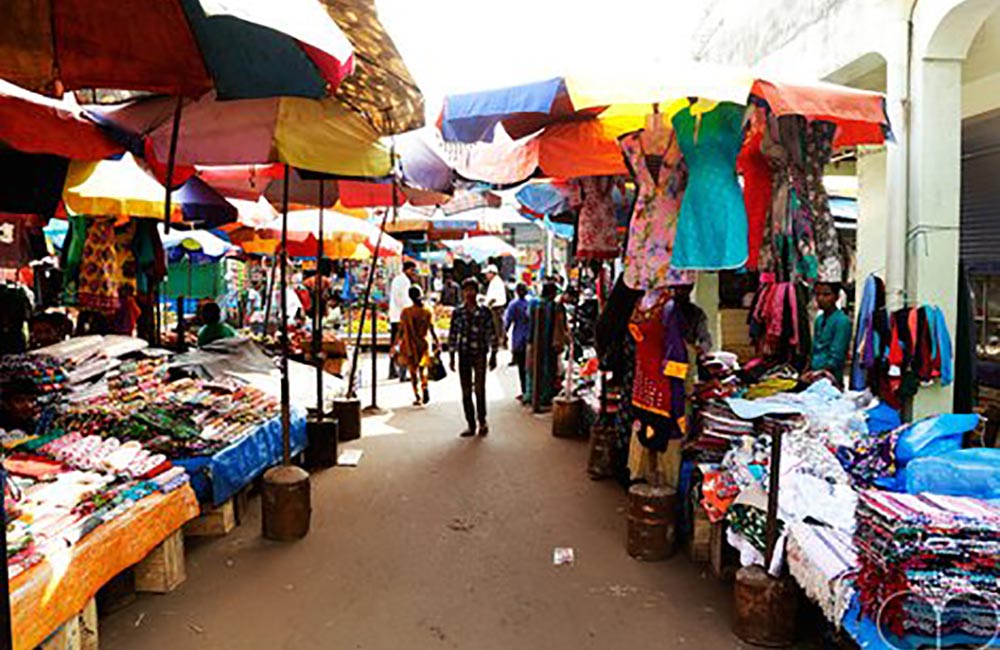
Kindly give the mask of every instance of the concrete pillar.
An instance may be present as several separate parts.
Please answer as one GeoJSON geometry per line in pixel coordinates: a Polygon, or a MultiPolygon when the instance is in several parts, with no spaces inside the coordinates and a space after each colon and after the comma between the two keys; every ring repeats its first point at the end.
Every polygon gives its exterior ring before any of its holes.
{"type": "MultiPolygon", "coordinates": [[[[885,280],[887,271],[887,248],[890,242],[888,226],[890,204],[887,195],[887,150],[883,148],[859,151],[857,167],[858,185],[858,202],[857,247],[855,263],[856,286],[859,292],[863,289],[865,277],[873,273],[885,280]]],[[[860,307],[860,293],[854,304],[860,307]]],[[[898,242],[899,248],[903,249],[903,242],[898,242]]]]}
{"type": "Polygon", "coordinates": [[[698,274],[693,297],[693,301],[705,312],[713,343],[713,349],[722,350],[722,343],[721,323],[719,313],[719,274],[703,272],[698,274]]]}
{"type": "MultiPolygon", "coordinates": [[[[910,175],[907,247],[907,297],[910,304],[934,303],[943,309],[950,332],[956,332],[961,176],[961,96],[962,59],[924,58],[913,63],[911,84],[910,175]]],[[[935,386],[920,389],[913,406],[913,419],[932,414],[952,411],[952,387],[935,386]]]]}

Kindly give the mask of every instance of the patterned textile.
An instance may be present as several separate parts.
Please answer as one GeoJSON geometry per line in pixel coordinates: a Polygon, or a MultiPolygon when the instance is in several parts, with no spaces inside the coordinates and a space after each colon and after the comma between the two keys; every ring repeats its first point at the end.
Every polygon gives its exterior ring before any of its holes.
{"type": "Polygon", "coordinates": [[[579,213],[577,234],[578,238],[576,256],[581,259],[616,259],[619,254],[619,247],[615,209],[612,195],[616,185],[616,178],[612,176],[586,177],[579,180],[582,198],[582,205],[579,213]]]}
{"type": "Polygon", "coordinates": [[[676,134],[671,131],[667,145],[660,158],[662,162],[654,177],[642,140],[643,130],[622,137],[619,145],[636,181],[638,194],[630,225],[624,264],[624,278],[627,286],[636,289],[652,289],[666,287],[666,276],[670,268],[679,213],[687,176],[676,134]]]}
{"type": "Polygon", "coordinates": [[[742,268],[748,257],[747,217],[743,194],[736,175],[736,160],[743,142],[742,124],[744,107],[734,103],[722,102],[711,112],[695,115],[689,106],[673,116],[673,124],[688,167],[689,176],[678,221],[671,266],[675,268],[713,270],[742,268]]]}
{"type": "Polygon", "coordinates": [[[860,561],[857,584],[862,613],[876,618],[894,634],[932,635],[938,629],[937,611],[943,611],[940,627],[943,634],[960,633],[982,638],[992,638],[996,628],[994,605],[1000,602],[1000,509],[975,499],[926,494],[915,495],[867,491],[862,493],[857,515],[857,527],[854,538],[860,561]]]}
{"type": "Polygon", "coordinates": [[[839,628],[855,592],[852,580],[858,561],[850,535],[830,528],[805,524],[791,524],[786,550],[786,558],[791,574],[813,602],[818,603],[826,618],[839,628]]]}
{"type": "Polygon", "coordinates": [[[449,334],[449,349],[455,351],[461,356],[485,356],[489,351],[494,350],[498,347],[498,336],[494,326],[492,311],[482,305],[471,309],[462,304],[454,309],[449,334]]]}
{"type": "Polygon", "coordinates": [[[340,81],[334,96],[367,119],[380,135],[391,135],[419,129],[425,125],[424,98],[391,38],[379,20],[374,0],[321,0],[327,11],[352,43],[356,62],[355,71],[340,81]]]}
{"type": "Polygon", "coordinates": [[[682,437],[686,430],[685,405],[685,382],[688,372],[688,353],[682,337],[678,314],[668,292],[663,292],[659,297],[649,296],[637,304],[630,321],[629,330],[636,343],[636,366],[631,402],[637,409],[636,415],[643,425],[639,437],[644,446],[663,452],[666,448],[668,439],[682,437]],[[644,302],[652,302],[647,307],[644,302]]]}
{"type": "Polygon", "coordinates": [[[117,278],[120,272],[116,250],[116,239],[113,219],[93,219],[88,225],[80,268],[77,295],[77,303],[80,307],[92,309],[110,314],[116,312],[119,302],[117,278]]]}

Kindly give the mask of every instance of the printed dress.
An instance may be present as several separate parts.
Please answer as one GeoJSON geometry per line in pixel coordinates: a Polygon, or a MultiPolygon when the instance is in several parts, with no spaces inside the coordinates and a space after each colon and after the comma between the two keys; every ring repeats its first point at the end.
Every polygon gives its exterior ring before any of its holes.
{"type": "Polygon", "coordinates": [[[613,192],[616,181],[612,176],[583,177],[579,182],[582,200],[578,221],[578,243],[576,257],[583,259],[616,259],[619,254],[617,223],[613,200],[613,192]]]}
{"type": "Polygon", "coordinates": [[[677,269],[702,270],[740,269],[748,259],[748,232],[746,206],[736,172],[736,160],[743,143],[743,106],[724,101],[711,111],[695,114],[690,107],[682,110],[672,118],[677,140],[684,155],[689,175],[679,216],[671,266],[677,269]]]}
{"type": "Polygon", "coordinates": [[[624,157],[634,176],[637,187],[637,199],[630,222],[628,240],[624,262],[624,281],[628,288],[646,290],[666,287],[672,256],[679,212],[686,182],[686,174],[676,136],[671,130],[666,149],[661,153],[662,161],[655,177],[649,167],[647,155],[642,142],[642,130],[622,137],[620,142],[624,157]]]}

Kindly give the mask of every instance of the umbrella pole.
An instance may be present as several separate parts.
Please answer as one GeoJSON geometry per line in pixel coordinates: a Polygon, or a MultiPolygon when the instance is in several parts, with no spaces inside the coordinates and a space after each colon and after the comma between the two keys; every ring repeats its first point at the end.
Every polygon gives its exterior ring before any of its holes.
{"type": "MultiPolygon", "coordinates": [[[[358,363],[359,353],[362,344],[363,330],[369,305],[382,238],[387,224],[389,212],[385,211],[383,218],[379,235],[377,239],[375,253],[372,259],[369,276],[362,301],[359,328],[352,357],[351,369],[348,384],[347,398],[356,397],[355,389],[356,371],[358,363]]],[[[372,309],[373,329],[377,329],[375,325],[376,315],[372,309]]],[[[373,375],[372,382],[376,382],[377,376],[373,375]]],[[[373,344],[375,340],[375,333],[373,333],[373,344]]],[[[373,357],[375,352],[373,347],[373,357]]]]}
{"type": "Polygon", "coordinates": [[[290,431],[290,391],[288,369],[289,343],[287,325],[287,251],[289,184],[290,168],[286,162],[284,169],[283,207],[280,263],[281,295],[280,300],[282,324],[280,329],[281,353],[281,410],[283,453],[284,465],[270,469],[264,474],[262,489],[262,531],[265,538],[280,541],[290,541],[304,537],[308,533],[311,516],[311,489],[308,472],[291,464],[290,431]]]}
{"type": "Polygon", "coordinates": [[[272,261],[272,267],[270,271],[270,278],[266,285],[265,310],[263,328],[263,335],[267,336],[270,321],[274,288],[276,283],[277,263],[276,256],[272,261]]]}
{"type": "Polygon", "coordinates": [[[183,103],[183,98],[178,96],[174,113],[167,164],[165,184],[166,186],[164,208],[165,232],[170,233],[171,215],[171,211],[172,187],[176,161],[176,153],[183,103]]]}
{"type": "Polygon", "coordinates": [[[324,258],[324,200],[325,180],[319,179],[319,231],[317,241],[317,263],[316,274],[314,278],[314,315],[312,348],[313,346],[313,358],[316,365],[317,417],[320,422],[324,420],[323,382],[322,335],[323,310],[322,305],[322,270],[324,258]]]}
{"type": "Polygon", "coordinates": [[[284,181],[282,207],[282,228],[280,258],[280,313],[279,338],[281,350],[281,407],[283,458],[285,465],[291,465],[290,432],[290,388],[288,372],[289,341],[288,337],[287,300],[287,257],[288,213],[290,172],[287,162],[284,169],[284,181]]]}

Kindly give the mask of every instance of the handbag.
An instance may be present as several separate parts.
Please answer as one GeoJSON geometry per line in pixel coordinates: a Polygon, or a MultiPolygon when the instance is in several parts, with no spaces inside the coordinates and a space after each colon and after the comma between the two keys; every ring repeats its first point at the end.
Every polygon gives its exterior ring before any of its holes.
{"type": "Polygon", "coordinates": [[[435,382],[443,380],[447,375],[447,371],[443,362],[440,357],[440,354],[434,354],[429,359],[427,372],[429,380],[435,382]]]}

